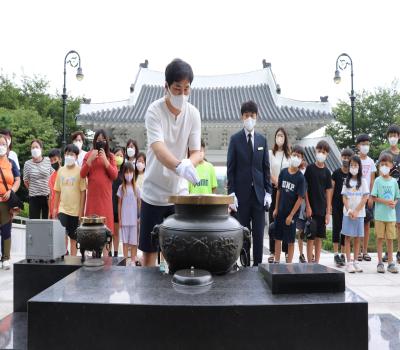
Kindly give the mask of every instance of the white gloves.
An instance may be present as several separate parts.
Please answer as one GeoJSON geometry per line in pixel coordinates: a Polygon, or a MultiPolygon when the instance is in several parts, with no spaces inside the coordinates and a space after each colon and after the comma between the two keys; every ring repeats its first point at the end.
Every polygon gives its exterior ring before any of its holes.
{"type": "Polygon", "coordinates": [[[267,202],[269,207],[270,207],[272,202],[272,198],[270,193],[265,193],[264,200],[264,206],[266,206],[267,202]]]}
{"type": "Polygon", "coordinates": [[[195,168],[192,163],[190,159],[183,159],[180,164],[176,167],[176,174],[184,178],[193,184],[197,184],[200,180],[197,175],[195,168]]]}
{"type": "Polygon", "coordinates": [[[229,205],[229,207],[231,210],[236,212],[238,208],[238,200],[234,192],[229,195],[234,197],[234,203],[229,205]]]}

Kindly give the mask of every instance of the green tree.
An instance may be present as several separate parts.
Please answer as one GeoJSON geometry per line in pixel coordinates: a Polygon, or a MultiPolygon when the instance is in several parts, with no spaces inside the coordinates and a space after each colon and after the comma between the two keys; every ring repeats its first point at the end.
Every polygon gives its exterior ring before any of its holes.
{"type": "Polygon", "coordinates": [[[13,149],[18,155],[19,159],[22,164],[27,160],[31,158],[30,148],[30,144],[33,139],[37,138],[43,141],[44,147],[43,153],[46,154],[52,148],[56,147],[56,134],[54,129],[53,122],[50,117],[41,117],[36,110],[31,110],[19,109],[13,110],[0,108],[0,128],[7,128],[13,131],[13,149]]]}
{"type": "MultiPolygon", "coordinates": [[[[20,84],[15,83],[15,76],[11,79],[4,75],[0,75],[0,107],[12,110],[20,109],[35,110],[42,117],[52,119],[56,137],[55,142],[58,147],[61,146],[62,136],[62,100],[60,94],[52,95],[48,93],[49,86],[49,82],[45,79],[39,76],[29,77],[26,76],[22,77],[20,84]]],[[[79,113],[80,98],[69,97],[67,101],[67,109],[66,128],[67,138],[72,132],[83,129],[76,124],[75,116],[79,113]]]]}
{"type": "MultiPolygon", "coordinates": [[[[364,91],[360,93],[356,94],[355,107],[355,138],[358,134],[365,133],[371,135],[371,155],[375,160],[379,155],[381,150],[388,147],[386,136],[386,131],[389,126],[400,122],[400,94],[396,89],[395,84],[390,88],[379,88],[372,92],[364,91]]],[[[351,107],[349,103],[340,100],[337,106],[333,109],[336,119],[334,122],[327,126],[326,133],[333,137],[339,148],[344,148],[352,145],[351,138],[351,107]]]]}

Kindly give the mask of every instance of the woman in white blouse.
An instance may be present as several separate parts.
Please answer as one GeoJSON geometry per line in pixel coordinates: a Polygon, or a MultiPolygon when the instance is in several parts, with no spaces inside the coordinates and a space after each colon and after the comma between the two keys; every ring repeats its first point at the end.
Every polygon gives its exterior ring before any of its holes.
{"type": "MultiPolygon", "coordinates": [[[[272,198],[272,202],[269,211],[269,223],[271,224],[274,220],[272,214],[274,210],[275,206],[277,189],[278,185],[278,179],[280,171],[285,168],[289,167],[290,149],[287,133],[284,128],[281,127],[276,130],[275,135],[275,142],[271,150],[269,150],[269,156],[271,175],[271,180],[273,189],[272,198]]],[[[274,262],[275,242],[274,238],[270,235],[269,239],[270,255],[268,262],[270,263],[274,262]]],[[[287,244],[283,243],[282,250],[287,254],[287,244]]]]}

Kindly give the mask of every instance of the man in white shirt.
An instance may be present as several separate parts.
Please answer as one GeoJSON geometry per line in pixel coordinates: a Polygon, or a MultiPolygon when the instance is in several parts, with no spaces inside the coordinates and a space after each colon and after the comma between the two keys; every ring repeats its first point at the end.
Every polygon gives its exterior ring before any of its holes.
{"type": "Polygon", "coordinates": [[[178,194],[181,188],[180,183],[184,179],[194,184],[199,181],[195,168],[200,159],[201,126],[200,113],[194,106],[187,102],[193,77],[193,71],[189,64],[179,59],[175,59],[166,67],[165,76],[165,96],[149,105],[145,119],[149,147],[147,154],[146,171],[141,195],[142,201],[141,208],[139,249],[143,251],[143,266],[154,266],[156,261],[158,247],[151,241],[151,232],[154,226],[161,223],[165,218],[174,213],[174,206],[168,202],[169,196],[178,194]],[[188,149],[190,157],[186,158],[188,149]]]}

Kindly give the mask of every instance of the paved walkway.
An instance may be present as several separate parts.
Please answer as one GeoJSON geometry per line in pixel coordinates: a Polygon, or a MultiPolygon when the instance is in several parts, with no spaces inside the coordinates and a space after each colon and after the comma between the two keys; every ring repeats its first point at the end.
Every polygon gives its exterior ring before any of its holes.
{"type": "MultiPolygon", "coordinates": [[[[352,274],[346,273],[346,286],[351,289],[365,299],[369,304],[369,314],[376,314],[389,313],[400,319],[400,274],[392,274],[387,272],[383,274],[376,273],[377,258],[376,254],[371,254],[372,258],[372,262],[362,262],[360,264],[364,271],[363,273],[352,274]]],[[[13,268],[7,271],[0,269],[0,319],[11,313],[13,308],[13,268]]],[[[333,262],[333,254],[324,252],[321,256],[320,263],[330,267],[336,268],[333,262]]],[[[14,256],[11,262],[16,262],[21,260],[25,257],[19,256],[14,256]]],[[[298,262],[298,251],[296,246],[294,262],[298,262]]],[[[264,255],[264,262],[267,262],[268,255],[264,255]]],[[[268,245],[267,239],[264,245],[268,245]]],[[[284,257],[282,256],[282,262],[284,257]]]]}

